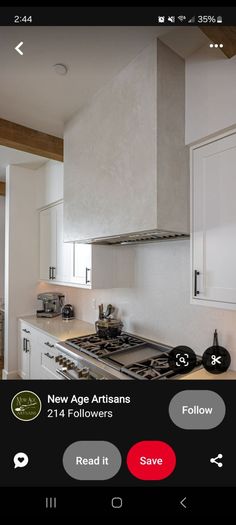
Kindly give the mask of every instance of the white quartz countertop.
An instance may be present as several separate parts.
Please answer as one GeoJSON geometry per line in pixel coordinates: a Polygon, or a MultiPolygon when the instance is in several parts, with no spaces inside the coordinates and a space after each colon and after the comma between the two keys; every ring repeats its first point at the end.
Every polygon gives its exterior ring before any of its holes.
{"type": "Polygon", "coordinates": [[[83,321],[77,319],[67,320],[63,320],[61,316],[59,316],[52,318],[39,318],[34,315],[30,316],[24,316],[19,318],[26,322],[35,328],[45,333],[54,337],[59,341],[63,341],[67,339],[79,336],[83,336],[88,334],[95,333],[95,328],[93,324],[83,321]]]}

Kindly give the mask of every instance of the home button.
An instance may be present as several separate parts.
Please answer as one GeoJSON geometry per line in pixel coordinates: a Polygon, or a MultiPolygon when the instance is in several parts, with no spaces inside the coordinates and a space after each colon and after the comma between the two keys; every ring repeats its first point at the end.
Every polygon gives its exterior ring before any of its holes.
{"type": "Polygon", "coordinates": [[[112,508],[117,509],[118,509],[122,508],[123,504],[123,501],[121,497],[113,497],[111,501],[111,504],[112,508]]]}

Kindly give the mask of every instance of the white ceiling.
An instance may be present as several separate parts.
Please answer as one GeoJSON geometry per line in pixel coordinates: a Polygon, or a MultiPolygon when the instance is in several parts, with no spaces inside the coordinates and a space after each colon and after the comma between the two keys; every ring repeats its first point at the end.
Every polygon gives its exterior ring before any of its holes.
{"type": "Polygon", "coordinates": [[[31,169],[37,169],[46,162],[46,159],[42,157],[13,149],[8,147],[0,146],[0,180],[5,180],[5,172],[7,165],[11,164],[13,165],[15,164],[20,165],[23,167],[27,167],[31,169]]]}
{"type": "Polygon", "coordinates": [[[81,107],[87,103],[90,97],[132,60],[154,37],[160,36],[167,39],[166,43],[175,49],[184,57],[202,45],[205,38],[197,28],[182,28],[181,33],[176,29],[168,27],[68,27],[16,27],[1,27],[0,36],[0,58],[1,70],[0,93],[0,117],[49,133],[59,136],[63,136],[64,123],[81,107]],[[65,77],[57,75],[51,67],[56,63],[64,63],[68,68],[68,73],[65,77]],[[25,42],[22,48],[24,55],[20,56],[13,48],[21,41],[25,42]],[[168,33],[171,37],[168,42],[168,33]]]}

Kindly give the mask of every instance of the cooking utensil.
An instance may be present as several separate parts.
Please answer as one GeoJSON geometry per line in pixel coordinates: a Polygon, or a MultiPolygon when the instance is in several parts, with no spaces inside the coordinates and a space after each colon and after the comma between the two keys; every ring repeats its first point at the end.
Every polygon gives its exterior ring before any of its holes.
{"type": "Polygon", "coordinates": [[[103,304],[101,304],[98,306],[99,310],[99,320],[102,320],[104,317],[103,304]]]}
{"type": "Polygon", "coordinates": [[[113,308],[112,304],[108,304],[107,307],[106,311],[104,315],[105,318],[108,318],[114,311],[114,306],[113,308]]]}

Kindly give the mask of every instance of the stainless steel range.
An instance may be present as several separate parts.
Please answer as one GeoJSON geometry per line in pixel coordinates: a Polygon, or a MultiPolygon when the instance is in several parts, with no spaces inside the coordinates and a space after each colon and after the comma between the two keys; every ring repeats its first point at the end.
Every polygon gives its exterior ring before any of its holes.
{"type": "MultiPolygon", "coordinates": [[[[58,366],[56,373],[65,379],[127,379],[150,380],[168,379],[179,378],[181,375],[170,367],[168,361],[169,353],[172,349],[171,347],[124,332],[115,338],[107,339],[103,339],[94,334],[68,339],[64,342],[57,343],[56,347],[60,352],[55,359],[58,366]]],[[[201,363],[201,358],[197,357],[196,369],[200,367],[201,363]]]]}

